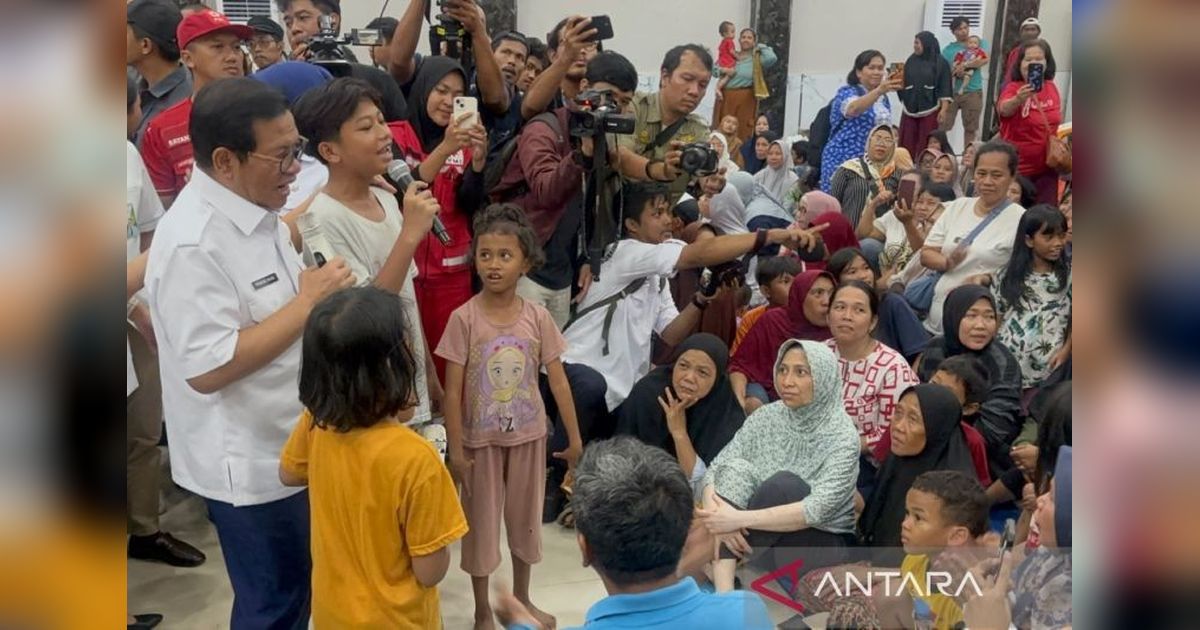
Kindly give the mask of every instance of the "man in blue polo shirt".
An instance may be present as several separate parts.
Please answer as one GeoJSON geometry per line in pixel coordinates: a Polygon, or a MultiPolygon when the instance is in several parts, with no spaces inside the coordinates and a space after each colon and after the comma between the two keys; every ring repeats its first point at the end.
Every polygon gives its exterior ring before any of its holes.
{"type": "MultiPolygon", "coordinates": [[[[587,447],[575,471],[574,492],[572,496],[580,549],[585,564],[593,567],[601,577],[609,596],[589,608],[584,629],[595,630],[623,628],[709,630],[743,628],[754,630],[775,628],[760,597],[752,592],[738,591],[718,595],[701,591],[692,577],[678,578],[677,569],[693,517],[694,503],[690,483],[675,459],[664,451],[624,435],[610,440],[593,443],[587,447]]],[[[531,630],[537,623],[522,603],[508,595],[494,607],[509,630],[531,630]]]]}

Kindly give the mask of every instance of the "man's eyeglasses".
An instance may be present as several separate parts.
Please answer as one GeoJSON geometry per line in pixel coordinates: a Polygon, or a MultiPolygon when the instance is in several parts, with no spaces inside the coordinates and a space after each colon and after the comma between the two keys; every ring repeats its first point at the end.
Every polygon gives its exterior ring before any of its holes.
{"type": "Polygon", "coordinates": [[[299,141],[289,150],[287,154],[281,157],[267,155],[255,152],[249,152],[248,155],[254,157],[265,160],[279,163],[279,173],[284,174],[290,169],[293,163],[301,158],[307,148],[308,142],[307,138],[301,137],[299,141]]]}

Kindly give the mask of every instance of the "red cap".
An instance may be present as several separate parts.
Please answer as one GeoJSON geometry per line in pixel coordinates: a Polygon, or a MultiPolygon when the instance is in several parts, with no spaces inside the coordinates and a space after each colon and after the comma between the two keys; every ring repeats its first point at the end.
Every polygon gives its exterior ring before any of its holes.
{"type": "Polygon", "coordinates": [[[181,21],[177,28],[177,39],[180,50],[196,39],[220,31],[230,32],[244,40],[253,39],[254,32],[252,28],[246,25],[231,23],[226,15],[212,10],[206,10],[190,14],[181,21]]]}

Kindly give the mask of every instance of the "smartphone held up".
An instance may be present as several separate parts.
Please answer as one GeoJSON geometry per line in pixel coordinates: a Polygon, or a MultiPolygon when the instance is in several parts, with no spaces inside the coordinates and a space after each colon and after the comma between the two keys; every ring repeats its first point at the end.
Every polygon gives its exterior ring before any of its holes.
{"type": "Polygon", "coordinates": [[[1036,62],[1028,64],[1027,71],[1027,81],[1031,88],[1035,92],[1040,92],[1044,89],[1045,73],[1045,64],[1036,62]]]}

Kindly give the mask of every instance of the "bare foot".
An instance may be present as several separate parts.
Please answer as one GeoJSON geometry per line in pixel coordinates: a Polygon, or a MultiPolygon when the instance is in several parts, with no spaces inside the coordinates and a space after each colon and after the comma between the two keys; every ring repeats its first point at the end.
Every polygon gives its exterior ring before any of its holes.
{"type": "Polygon", "coordinates": [[[555,617],[539,609],[529,601],[522,601],[528,611],[541,625],[544,630],[555,630],[557,622],[555,617]]]}
{"type": "Polygon", "coordinates": [[[492,609],[489,607],[482,611],[476,609],[473,630],[496,630],[496,626],[492,609]]]}

